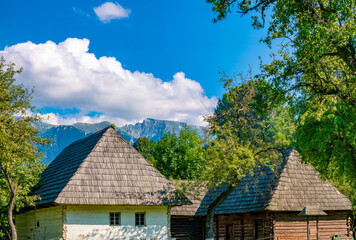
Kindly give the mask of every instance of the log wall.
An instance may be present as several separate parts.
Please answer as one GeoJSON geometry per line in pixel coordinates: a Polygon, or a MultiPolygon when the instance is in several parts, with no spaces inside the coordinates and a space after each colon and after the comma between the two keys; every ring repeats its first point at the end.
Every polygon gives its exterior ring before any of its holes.
{"type": "Polygon", "coordinates": [[[275,214],[274,221],[274,233],[275,239],[280,240],[330,240],[333,235],[339,235],[341,239],[351,239],[351,235],[349,223],[349,218],[347,213],[330,213],[326,216],[312,217],[300,217],[295,213],[286,214],[280,213],[282,214],[275,214]]]}
{"type": "Polygon", "coordinates": [[[182,216],[171,216],[171,236],[177,240],[204,240],[203,235],[204,237],[204,220],[202,217],[182,216]]]}
{"type": "Polygon", "coordinates": [[[216,239],[221,240],[227,240],[228,231],[232,226],[233,234],[230,240],[234,239],[238,240],[242,239],[247,240],[254,240],[256,235],[256,230],[258,231],[258,235],[259,239],[271,239],[272,235],[272,225],[271,218],[265,213],[258,214],[243,214],[239,215],[235,214],[236,215],[217,215],[215,218],[215,233],[216,239]],[[255,228],[255,223],[258,223],[259,228],[255,228]],[[254,222],[257,220],[259,222],[254,222]],[[218,224],[218,228],[216,227],[218,224]]]}
{"type": "Polygon", "coordinates": [[[217,240],[253,240],[258,239],[295,240],[330,240],[332,235],[339,235],[342,240],[352,239],[350,229],[348,213],[330,213],[326,216],[312,217],[300,217],[297,212],[289,213],[266,213],[233,214],[229,215],[216,215],[214,228],[215,234],[217,240]]]}

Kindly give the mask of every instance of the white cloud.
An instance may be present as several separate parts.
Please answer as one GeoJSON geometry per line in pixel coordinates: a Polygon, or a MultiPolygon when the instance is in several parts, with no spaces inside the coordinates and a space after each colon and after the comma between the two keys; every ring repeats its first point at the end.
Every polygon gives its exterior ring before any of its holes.
{"type": "Polygon", "coordinates": [[[99,18],[101,22],[107,23],[114,19],[128,18],[131,11],[130,9],[124,9],[119,3],[107,2],[93,9],[95,13],[99,18]]]}
{"type": "Polygon", "coordinates": [[[38,108],[45,107],[54,107],[64,109],[79,109],[80,113],[73,116],[57,116],[53,121],[63,122],[67,121],[101,121],[105,120],[113,122],[118,125],[140,121],[146,118],[150,118],[181,121],[199,125],[203,125],[202,116],[208,114],[206,107],[210,110],[215,107],[217,101],[215,97],[210,98],[206,96],[203,89],[199,83],[186,77],[183,72],[179,72],[174,75],[171,81],[165,82],[151,74],[137,71],[132,72],[123,68],[121,63],[113,57],[102,57],[98,59],[95,55],[89,52],[89,39],[82,39],[70,38],[58,44],[50,41],[43,44],[35,44],[31,42],[22,43],[7,47],[0,52],[8,61],[12,61],[19,67],[23,67],[24,71],[18,76],[18,80],[23,83],[29,88],[35,86],[34,103],[38,108]],[[92,112],[101,112],[100,116],[90,118],[85,116],[92,112]]]}

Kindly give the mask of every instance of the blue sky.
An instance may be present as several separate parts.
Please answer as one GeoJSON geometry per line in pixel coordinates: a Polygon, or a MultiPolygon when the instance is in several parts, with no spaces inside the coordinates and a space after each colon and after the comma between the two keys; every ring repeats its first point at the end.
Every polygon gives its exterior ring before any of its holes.
{"type": "Polygon", "coordinates": [[[71,123],[77,121],[94,122],[104,120],[113,121],[120,125],[141,120],[150,117],[154,118],[184,121],[195,124],[202,124],[200,115],[206,115],[205,108],[211,109],[224,91],[218,81],[220,71],[231,73],[247,72],[250,65],[256,74],[258,70],[258,55],[267,61],[270,50],[259,41],[265,30],[253,30],[250,16],[241,17],[237,14],[231,14],[227,20],[212,24],[214,15],[209,4],[202,0],[160,1],[127,1],[122,0],[115,2],[76,0],[51,1],[3,1],[0,17],[0,26],[2,30],[0,41],[0,54],[24,68],[24,73],[17,79],[28,87],[35,86],[34,104],[45,114],[52,117],[51,123],[71,123]],[[93,11],[102,5],[102,11],[93,11]]]}

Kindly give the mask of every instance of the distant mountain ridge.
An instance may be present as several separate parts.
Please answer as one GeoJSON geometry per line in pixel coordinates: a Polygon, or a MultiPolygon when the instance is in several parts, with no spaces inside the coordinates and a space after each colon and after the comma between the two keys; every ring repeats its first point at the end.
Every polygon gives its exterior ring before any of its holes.
{"type": "MultiPolygon", "coordinates": [[[[117,128],[117,131],[128,141],[132,144],[140,137],[147,137],[148,139],[159,140],[162,132],[165,133],[169,131],[175,132],[177,135],[186,123],[175,121],[162,120],[158,120],[147,118],[141,123],[137,123],[134,125],[127,125],[117,128]]],[[[197,131],[201,135],[203,134],[202,127],[187,124],[190,128],[197,131]]]]}
{"type": "MultiPolygon", "coordinates": [[[[39,131],[40,135],[46,138],[52,139],[51,147],[39,147],[45,156],[43,160],[45,164],[49,163],[68,145],[75,141],[98,131],[110,125],[110,122],[102,122],[93,124],[85,123],[76,123],[72,125],[53,125],[42,122],[37,123],[35,126],[39,131]]],[[[162,133],[171,132],[179,133],[180,130],[184,127],[185,123],[176,121],[158,120],[149,118],[140,123],[132,124],[115,128],[126,140],[132,144],[140,137],[146,137],[151,140],[152,139],[156,141],[160,139],[162,133]]],[[[196,130],[198,134],[203,135],[202,127],[192,125],[188,125],[190,129],[196,130]]]]}
{"type": "Polygon", "coordinates": [[[90,134],[98,131],[110,125],[111,123],[107,121],[102,122],[93,124],[83,123],[76,123],[71,126],[75,127],[84,132],[87,134],[90,134]]]}

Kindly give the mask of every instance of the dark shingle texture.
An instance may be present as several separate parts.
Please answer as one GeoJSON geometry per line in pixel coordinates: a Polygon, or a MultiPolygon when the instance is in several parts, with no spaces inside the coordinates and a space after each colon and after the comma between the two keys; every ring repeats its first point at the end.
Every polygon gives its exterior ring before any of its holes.
{"type": "Polygon", "coordinates": [[[41,184],[34,194],[39,195],[42,199],[35,204],[57,203],[58,204],[86,204],[109,205],[176,205],[189,203],[186,198],[178,196],[171,181],[168,180],[162,175],[110,126],[90,136],[77,141],[73,143],[63,150],[41,175],[42,180],[41,184]]]}
{"type": "MultiPolygon", "coordinates": [[[[305,206],[310,205],[314,205],[325,211],[338,210],[351,210],[351,204],[349,200],[327,181],[323,181],[310,165],[302,164],[300,156],[297,151],[295,149],[283,152],[285,157],[281,164],[273,169],[264,167],[256,171],[253,176],[249,175],[242,179],[240,184],[230,196],[216,209],[215,214],[245,213],[249,212],[266,210],[275,211],[302,211],[305,206]]],[[[197,211],[197,215],[201,215],[206,214],[206,208],[212,201],[224,188],[218,188],[217,190],[209,192],[203,200],[201,205],[197,211]]]]}
{"type": "MultiPolygon", "coordinates": [[[[205,186],[198,185],[193,187],[193,189],[189,189],[187,194],[186,195],[188,198],[192,203],[193,204],[190,204],[179,206],[172,207],[171,211],[171,215],[174,216],[194,216],[196,213],[200,205],[202,200],[206,194],[207,190],[205,186]]],[[[188,184],[189,184],[188,181],[184,180],[180,180],[179,182],[178,180],[178,187],[180,188],[179,184],[182,182],[188,184]]]]}

